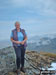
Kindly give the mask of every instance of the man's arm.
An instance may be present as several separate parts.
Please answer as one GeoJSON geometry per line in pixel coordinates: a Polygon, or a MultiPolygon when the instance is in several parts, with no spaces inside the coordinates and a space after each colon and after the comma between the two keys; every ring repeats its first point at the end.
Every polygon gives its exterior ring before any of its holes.
{"type": "Polygon", "coordinates": [[[25,38],[21,43],[23,45],[27,40],[27,35],[25,38]]]}
{"type": "Polygon", "coordinates": [[[27,40],[27,35],[23,41],[26,42],[27,40]]]}
{"type": "Polygon", "coordinates": [[[11,40],[13,43],[20,44],[22,43],[19,41],[12,40],[14,39],[11,37],[11,40]]]}
{"type": "Polygon", "coordinates": [[[22,46],[27,40],[27,33],[25,31],[25,37],[23,41],[21,42],[22,46]]]}

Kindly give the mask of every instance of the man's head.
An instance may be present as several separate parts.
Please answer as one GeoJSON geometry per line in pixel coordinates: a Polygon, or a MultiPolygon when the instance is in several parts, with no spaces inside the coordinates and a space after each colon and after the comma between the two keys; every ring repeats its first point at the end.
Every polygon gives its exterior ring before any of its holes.
{"type": "Polygon", "coordinates": [[[20,28],[20,23],[19,22],[15,22],[15,26],[17,30],[18,29],[20,28]]]}

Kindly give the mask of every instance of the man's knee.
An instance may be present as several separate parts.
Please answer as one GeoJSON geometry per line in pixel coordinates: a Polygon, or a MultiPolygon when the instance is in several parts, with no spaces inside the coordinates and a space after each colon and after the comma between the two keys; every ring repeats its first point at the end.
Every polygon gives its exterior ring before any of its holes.
{"type": "Polygon", "coordinates": [[[19,60],[22,58],[18,56],[17,55],[16,59],[19,60]]]}

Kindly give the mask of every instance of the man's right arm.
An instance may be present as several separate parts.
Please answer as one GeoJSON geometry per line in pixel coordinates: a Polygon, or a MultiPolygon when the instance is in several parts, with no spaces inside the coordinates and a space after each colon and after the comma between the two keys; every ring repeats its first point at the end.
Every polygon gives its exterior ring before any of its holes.
{"type": "Polygon", "coordinates": [[[12,40],[14,39],[11,37],[11,40],[13,43],[20,44],[22,43],[19,41],[12,40]]]}
{"type": "Polygon", "coordinates": [[[19,41],[15,41],[13,38],[13,33],[11,33],[11,38],[10,39],[13,43],[20,44],[22,43],[19,41]]]}

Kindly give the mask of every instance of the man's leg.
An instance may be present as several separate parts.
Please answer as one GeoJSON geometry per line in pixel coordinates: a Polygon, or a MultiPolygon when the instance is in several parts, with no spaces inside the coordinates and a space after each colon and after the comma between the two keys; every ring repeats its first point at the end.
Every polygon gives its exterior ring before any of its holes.
{"type": "Polygon", "coordinates": [[[21,67],[24,67],[24,62],[25,50],[24,46],[21,46],[21,67]]]}
{"type": "Polygon", "coordinates": [[[24,46],[21,46],[21,71],[25,73],[24,66],[24,62],[25,50],[24,46]]]}
{"type": "Polygon", "coordinates": [[[14,47],[16,55],[16,61],[17,69],[20,69],[20,65],[21,59],[21,52],[20,47],[14,47]]]}

